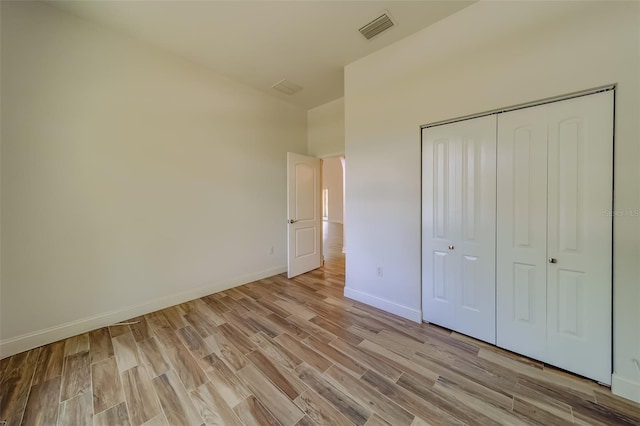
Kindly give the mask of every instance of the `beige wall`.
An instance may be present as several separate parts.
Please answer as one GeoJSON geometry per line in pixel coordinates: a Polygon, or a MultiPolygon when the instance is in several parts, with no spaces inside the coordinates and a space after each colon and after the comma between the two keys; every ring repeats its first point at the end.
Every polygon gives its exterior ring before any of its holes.
{"type": "Polygon", "coordinates": [[[330,157],[344,154],[344,98],[341,98],[312,109],[308,111],[308,149],[309,155],[319,157],[330,157]]]}
{"type": "MultiPolygon", "coordinates": [[[[348,254],[346,295],[416,320],[421,319],[420,234],[421,167],[420,125],[613,83],[617,83],[615,137],[615,210],[632,212],[640,210],[640,174],[640,2],[479,2],[402,41],[347,66],[345,72],[345,92],[347,179],[347,215],[350,225],[345,229],[348,254]],[[384,267],[385,277],[376,277],[376,269],[384,267]]],[[[640,402],[640,372],[633,361],[640,362],[640,217],[630,214],[614,218],[614,392],[640,402]]]]}
{"type": "Polygon", "coordinates": [[[306,112],[173,56],[155,50],[38,2],[2,3],[2,159],[2,265],[0,334],[3,355],[256,279],[284,271],[286,263],[286,151],[307,153],[306,112]]]}
{"type": "Polygon", "coordinates": [[[343,170],[340,157],[332,157],[323,159],[323,168],[322,172],[323,188],[328,190],[329,197],[328,204],[328,216],[327,221],[332,222],[343,223],[343,170]]]}

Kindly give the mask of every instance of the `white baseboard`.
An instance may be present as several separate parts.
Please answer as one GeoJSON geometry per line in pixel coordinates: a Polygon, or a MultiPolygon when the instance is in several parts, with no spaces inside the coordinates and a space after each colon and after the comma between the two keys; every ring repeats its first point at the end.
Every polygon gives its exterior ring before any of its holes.
{"type": "Polygon", "coordinates": [[[418,310],[386,300],[370,294],[349,288],[345,286],[344,296],[349,298],[375,307],[394,314],[409,320],[419,323],[422,321],[422,312],[418,310]]]}
{"type": "Polygon", "coordinates": [[[153,299],[143,303],[80,319],[0,341],[0,359],[28,350],[106,326],[122,321],[202,297],[244,284],[283,273],[287,271],[286,265],[238,277],[221,282],[214,283],[174,294],[153,299]]]}
{"type": "Polygon", "coordinates": [[[640,403],[640,381],[633,381],[622,377],[614,373],[612,376],[612,387],[611,389],[613,394],[623,397],[636,402],[640,403]]]}

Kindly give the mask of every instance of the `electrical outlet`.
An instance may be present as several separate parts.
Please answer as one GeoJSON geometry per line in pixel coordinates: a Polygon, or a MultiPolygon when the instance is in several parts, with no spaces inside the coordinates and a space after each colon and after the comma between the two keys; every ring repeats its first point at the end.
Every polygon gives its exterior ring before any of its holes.
{"type": "Polygon", "coordinates": [[[273,255],[274,251],[274,247],[272,246],[271,246],[268,251],[269,255],[273,255]]]}
{"type": "Polygon", "coordinates": [[[380,266],[379,265],[376,269],[376,273],[377,277],[383,277],[383,268],[380,266]]]}

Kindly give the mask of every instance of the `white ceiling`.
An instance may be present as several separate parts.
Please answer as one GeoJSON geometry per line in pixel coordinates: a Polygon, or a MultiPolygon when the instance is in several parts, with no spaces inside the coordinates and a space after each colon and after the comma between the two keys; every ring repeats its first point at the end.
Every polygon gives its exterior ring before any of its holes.
{"type": "Polygon", "coordinates": [[[473,3],[473,1],[433,1],[429,0],[394,1],[183,1],[64,1],[53,0],[48,3],[81,17],[145,41],[201,64],[221,74],[305,108],[312,108],[343,96],[343,66],[420,30],[473,3]],[[397,25],[372,40],[367,40],[358,32],[359,28],[378,16],[384,10],[388,11],[397,25]],[[274,91],[270,86],[284,78],[303,86],[303,90],[291,96],[274,91]]]}

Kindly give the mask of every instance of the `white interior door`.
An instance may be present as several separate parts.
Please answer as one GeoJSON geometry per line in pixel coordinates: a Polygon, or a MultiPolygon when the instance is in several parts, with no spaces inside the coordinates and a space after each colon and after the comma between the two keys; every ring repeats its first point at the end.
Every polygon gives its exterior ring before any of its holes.
{"type": "Polygon", "coordinates": [[[547,109],[549,141],[548,188],[548,255],[550,262],[547,270],[548,290],[548,354],[554,365],[594,379],[607,384],[611,383],[611,348],[612,286],[612,216],[606,214],[612,207],[613,169],[613,92],[609,91],[550,104],[547,109]]]}
{"type": "Polygon", "coordinates": [[[497,311],[497,344],[501,347],[541,360],[546,359],[547,309],[547,123],[544,107],[533,107],[500,114],[498,118],[497,191],[497,311]]]}
{"type": "Polygon", "coordinates": [[[320,267],[322,263],[321,175],[321,159],[291,153],[287,153],[287,175],[288,217],[287,223],[288,245],[288,277],[290,278],[320,267]]]}
{"type": "Polygon", "coordinates": [[[423,289],[422,296],[423,319],[495,344],[495,168],[496,126],[495,115],[423,129],[423,289]]]}

